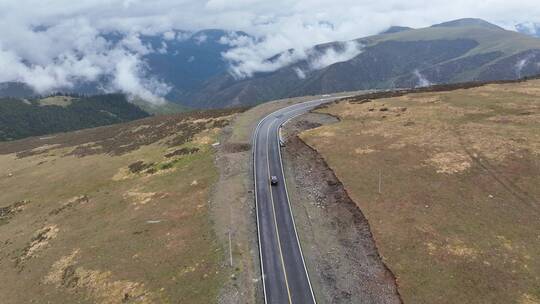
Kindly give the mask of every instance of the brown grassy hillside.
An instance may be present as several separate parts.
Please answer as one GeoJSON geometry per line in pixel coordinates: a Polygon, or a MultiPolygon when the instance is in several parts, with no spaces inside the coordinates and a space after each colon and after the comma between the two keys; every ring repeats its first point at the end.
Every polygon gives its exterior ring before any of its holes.
{"type": "Polygon", "coordinates": [[[371,100],[362,98],[341,102],[320,111],[340,117],[341,122],[302,133],[302,139],[319,151],[342,182],[352,198],[368,219],[379,250],[385,262],[396,276],[400,292],[405,303],[540,303],[540,204],[540,86],[540,80],[519,83],[490,85],[447,92],[431,92],[371,100]]]}
{"type": "Polygon", "coordinates": [[[33,138],[0,144],[0,252],[0,303],[214,303],[219,291],[229,271],[222,267],[223,252],[218,244],[209,218],[208,201],[211,186],[217,179],[212,146],[220,129],[229,123],[235,111],[227,111],[155,117],[129,123],[38,138],[33,138]]]}

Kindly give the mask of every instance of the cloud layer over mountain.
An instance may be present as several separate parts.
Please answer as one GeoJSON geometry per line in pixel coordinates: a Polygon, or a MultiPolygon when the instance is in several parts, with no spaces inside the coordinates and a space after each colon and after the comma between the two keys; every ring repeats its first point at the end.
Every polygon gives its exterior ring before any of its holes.
{"type": "MultiPolygon", "coordinates": [[[[142,44],[140,34],[162,34],[165,40],[184,39],[186,34],[176,34],[172,29],[193,31],[209,28],[246,31],[255,38],[232,36],[222,41],[235,47],[223,56],[231,62],[231,72],[238,77],[248,77],[256,72],[274,70],[286,64],[307,58],[309,45],[332,41],[344,41],[379,32],[394,24],[418,27],[452,19],[472,16],[486,19],[508,28],[518,23],[539,22],[540,10],[536,0],[505,1],[501,0],[473,1],[414,0],[410,1],[394,0],[376,2],[364,0],[206,0],[81,0],[77,1],[57,0],[46,1],[22,0],[18,1],[0,1],[0,82],[15,81],[26,82],[39,92],[45,93],[52,90],[72,87],[82,82],[101,82],[103,91],[120,91],[157,101],[171,88],[149,75],[143,56],[151,52],[167,52],[166,43],[157,49],[142,44]],[[105,40],[104,33],[120,32],[126,35],[119,41],[105,40]],[[276,61],[265,61],[272,56],[290,49],[295,49],[276,61]]],[[[313,69],[359,52],[357,46],[348,46],[345,51],[326,54],[311,64],[313,69]]],[[[201,36],[200,43],[205,43],[201,36]]]]}

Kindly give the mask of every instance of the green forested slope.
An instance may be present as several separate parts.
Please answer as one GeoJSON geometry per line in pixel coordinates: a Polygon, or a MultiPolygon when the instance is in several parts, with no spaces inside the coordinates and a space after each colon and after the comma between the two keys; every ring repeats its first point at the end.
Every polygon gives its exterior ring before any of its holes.
{"type": "Polygon", "coordinates": [[[149,116],[149,114],[127,101],[126,96],[119,94],[109,94],[86,97],[74,97],[69,104],[63,106],[55,105],[42,105],[39,100],[29,100],[10,98],[0,98],[0,141],[13,140],[28,137],[75,130],[100,126],[129,121],[149,116]]]}

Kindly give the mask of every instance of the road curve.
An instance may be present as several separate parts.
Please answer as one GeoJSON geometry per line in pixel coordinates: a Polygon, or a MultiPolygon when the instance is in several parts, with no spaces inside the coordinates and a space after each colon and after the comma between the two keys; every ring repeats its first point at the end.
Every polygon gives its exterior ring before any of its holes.
{"type": "Polygon", "coordinates": [[[258,233],[262,278],[265,303],[270,304],[282,304],[286,303],[303,304],[317,303],[315,298],[305,263],[297,233],[287,191],[281,157],[279,138],[279,130],[282,124],[294,117],[302,114],[319,105],[337,99],[335,98],[327,98],[314,100],[290,106],[276,111],[262,119],[257,126],[253,136],[253,155],[255,194],[258,233]],[[270,176],[276,176],[279,181],[277,185],[271,186],[270,181],[270,176]]]}

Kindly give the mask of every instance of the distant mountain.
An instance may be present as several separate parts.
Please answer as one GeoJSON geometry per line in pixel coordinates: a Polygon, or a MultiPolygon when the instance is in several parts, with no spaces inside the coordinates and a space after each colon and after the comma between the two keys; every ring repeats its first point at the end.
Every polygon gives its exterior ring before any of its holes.
{"type": "Polygon", "coordinates": [[[88,97],[72,96],[53,96],[41,99],[34,99],[0,98],[0,141],[13,140],[32,136],[36,136],[113,124],[135,120],[149,116],[149,114],[126,100],[126,96],[119,94],[109,94],[88,97]]]}
{"type": "MultiPolygon", "coordinates": [[[[274,99],[290,97],[367,89],[380,89],[414,87],[435,84],[473,81],[513,79],[540,74],[540,39],[534,38],[512,31],[507,31],[500,27],[479,19],[461,19],[435,25],[427,28],[402,30],[359,39],[349,42],[335,42],[314,47],[308,58],[283,67],[271,73],[259,73],[248,79],[237,79],[226,73],[214,78],[207,82],[202,90],[189,96],[184,102],[193,107],[218,107],[254,104],[274,99]],[[336,61],[326,66],[314,64],[331,55],[339,54],[351,43],[355,43],[363,49],[354,57],[336,61]]],[[[274,56],[274,60],[287,53],[274,56]]]]}
{"type": "Polygon", "coordinates": [[[488,29],[498,30],[502,30],[503,28],[491,23],[481,19],[473,18],[462,18],[464,19],[459,19],[441,23],[433,25],[432,27],[447,27],[445,28],[452,27],[480,27],[488,29]]]}
{"type": "Polygon", "coordinates": [[[530,23],[522,23],[515,26],[517,31],[521,33],[526,34],[531,36],[540,37],[540,23],[528,22],[530,23]]]}
{"type": "Polygon", "coordinates": [[[384,31],[379,34],[389,34],[396,33],[404,31],[412,30],[414,29],[410,27],[396,26],[391,26],[391,27],[384,31]]]}
{"type": "MultiPolygon", "coordinates": [[[[155,50],[144,57],[152,76],[170,85],[173,89],[165,98],[190,108],[216,108],[256,104],[275,99],[314,94],[324,94],[344,91],[414,87],[435,84],[473,81],[515,79],[540,73],[540,39],[530,36],[538,33],[538,25],[524,24],[517,27],[522,33],[507,30],[483,20],[468,18],[446,22],[422,29],[394,26],[380,34],[343,42],[334,42],[317,45],[304,52],[289,50],[268,58],[265,63],[279,68],[271,72],[259,72],[247,78],[232,75],[222,55],[232,47],[222,41],[231,36],[248,36],[242,32],[229,32],[221,30],[207,30],[194,33],[176,31],[157,36],[141,36],[142,43],[155,50]],[[288,63],[279,66],[280,61],[288,63]]],[[[0,83],[0,97],[7,96],[23,97],[32,95],[32,91],[27,85],[16,83],[0,83]]],[[[94,94],[99,92],[100,83],[84,83],[71,90],[76,93],[94,94]]],[[[104,37],[109,41],[118,41],[123,38],[120,34],[109,34],[104,37]]],[[[152,109],[156,113],[173,110],[175,106],[165,109],[152,109]]]]}

